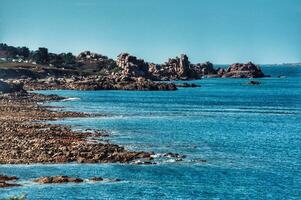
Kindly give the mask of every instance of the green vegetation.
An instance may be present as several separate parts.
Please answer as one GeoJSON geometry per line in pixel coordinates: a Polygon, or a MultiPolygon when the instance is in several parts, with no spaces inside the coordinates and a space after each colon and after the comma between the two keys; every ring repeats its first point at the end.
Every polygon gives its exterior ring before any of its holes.
{"type": "Polygon", "coordinates": [[[17,59],[29,60],[38,64],[47,65],[51,64],[51,65],[59,67],[61,66],[63,67],[67,65],[77,64],[76,63],[76,57],[71,53],[63,53],[57,54],[53,53],[49,53],[47,48],[44,47],[40,47],[39,49],[35,51],[31,51],[26,47],[19,47],[9,46],[6,44],[0,43],[0,58],[17,59]]]}

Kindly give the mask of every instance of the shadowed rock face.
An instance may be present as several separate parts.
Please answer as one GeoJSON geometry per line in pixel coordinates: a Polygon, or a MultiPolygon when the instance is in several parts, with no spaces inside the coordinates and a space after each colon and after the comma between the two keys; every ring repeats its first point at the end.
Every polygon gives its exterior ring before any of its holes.
{"type": "Polygon", "coordinates": [[[25,92],[25,90],[23,88],[23,84],[13,84],[2,81],[0,81],[0,94],[3,93],[8,93],[21,92],[25,92]]]}
{"type": "Polygon", "coordinates": [[[265,76],[261,70],[259,66],[256,65],[251,62],[249,62],[244,64],[240,63],[235,63],[231,65],[230,65],[228,69],[223,71],[219,71],[219,73],[222,77],[241,78],[260,78],[265,76]]]}

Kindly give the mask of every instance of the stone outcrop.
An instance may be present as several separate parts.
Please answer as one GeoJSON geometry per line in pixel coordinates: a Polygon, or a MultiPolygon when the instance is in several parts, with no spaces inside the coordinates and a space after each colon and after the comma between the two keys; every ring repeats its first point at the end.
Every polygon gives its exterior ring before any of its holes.
{"type": "Polygon", "coordinates": [[[204,77],[202,76],[213,75],[217,74],[217,72],[214,68],[213,64],[207,61],[208,62],[203,63],[199,63],[194,65],[192,65],[191,69],[195,75],[194,77],[199,78],[204,77]]]}
{"type": "Polygon", "coordinates": [[[116,62],[118,67],[122,68],[123,69],[122,73],[124,76],[137,77],[148,77],[150,76],[148,72],[148,63],[145,63],[144,60],[140,59],[136,59],[138,58],[127,53],[122,53],[117,57],[117,61],[116,62]]]}
{"type": "Polygon", "coordinates": [[[8,83],[0,80],[0,94],[7,93],[22,92],[26,93],[24,92],[26,92],[23,88],[23,84],[20,83],[16,84],[8,83]]]}
{"type": "Polygon", "coordinates": [[[205,75],[212,74],[217,74],[213,67],[213,64],[209,62],[196,64],[191,64],[189,60],[187,55],[181,53],[180,57],[173,58],[169,58],[168,61],[163,64],[148,63],[141,59],[137,59],[136,57],[131,55],[127,53],[123,53],[118,56],[117,61],[118,66],[123,69],[122,74],[129,77],[142,77],[147,79],[159,81],[170,80],[177,80],[182,79],[180,80],[195,79],[200,78],[205,75]]]}
{"type": "Polygon", "coordinates": [[[149,71],[152,75],[153,79],[158,80],[168,80],[185,79],[189,79],[189,77],[191,73],[190,67],[190,63],[187,56],[183,54],[179,57],[167,59],[169,60],[162,65],[150,64],[149,71]]]}
{"type": "Polygon", "coordinates": [[[258,78],[265,77],[265,76],[259,66],[256,65],[251,62],[249,62],[244,64],[240,63],[235,63],[229,66],[228,69],[227,69],[223,71],[219,71],[219,73],[222,77],[241,78],[258,78]]]}

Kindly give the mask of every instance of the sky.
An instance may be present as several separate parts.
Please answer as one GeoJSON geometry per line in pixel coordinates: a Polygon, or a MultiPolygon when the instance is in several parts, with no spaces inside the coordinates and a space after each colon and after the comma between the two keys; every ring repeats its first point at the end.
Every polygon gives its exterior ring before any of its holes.
{"type": "Polygon", "coordinates": [[[0,42],[16,46],[27,46],[31,49],[36,49],[43,46],[47,47],[51,52],[71,52],[75,54],[85,50],[90,50],[114,58],[121,52],[127,52],[150,62],[161,63],[172,57],[178,56],[182,53],[187,54],[193,63],[209,61],[218,64],[226,64],[251,61],[263,64],[270,63],[301,62],[301,0],[0,0],[0,42]]]}

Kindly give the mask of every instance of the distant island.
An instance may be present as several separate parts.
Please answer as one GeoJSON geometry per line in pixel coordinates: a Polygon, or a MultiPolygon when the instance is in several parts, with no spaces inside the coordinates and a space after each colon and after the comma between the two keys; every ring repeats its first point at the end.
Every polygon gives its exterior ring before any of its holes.
{"type": "Polygon", "coordinates": [[[244,64],[240,63],[235,63],[226,68],[215,68],[211,62],[192,64],[186,54],[183,54],[178,57],[168,59],[165,63],[161,64],[150,63],[136,57],[127,53],[121,53],[115,60],[101,54],[85,51],[76,56],[71,53],[61,53],[59,54],[48,52],[48,48],[42,47],[37,50],[33,51],[26,47],[16,47],[1,43],[0,46],[0,79],[9,81],[11,83],[15,83],[22,84],[26,90],[64,89],[87,90],[176,90],[178,86],[173,83],[167,82],[157,82],[160,81],[183,80],[189,80],[212,77],[217,78],[259,78],[265,76],[261,70],[260,67],[250,62],[244,64]]]}
{"type": "Polygon", "coordinates": [[[295,66],[293,67],[297,66],[301,66],[301,62],[296,62],[298,63],[289,63],[275,64],[268,64],[271,66],[295,66]]]}

